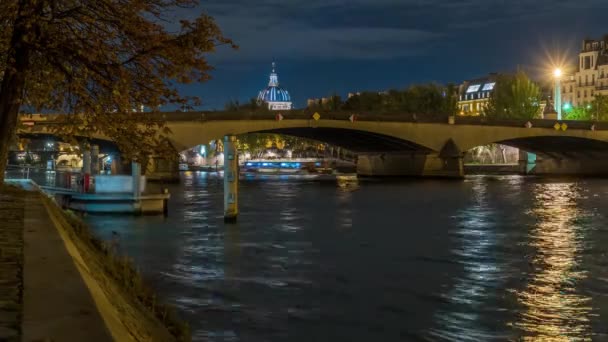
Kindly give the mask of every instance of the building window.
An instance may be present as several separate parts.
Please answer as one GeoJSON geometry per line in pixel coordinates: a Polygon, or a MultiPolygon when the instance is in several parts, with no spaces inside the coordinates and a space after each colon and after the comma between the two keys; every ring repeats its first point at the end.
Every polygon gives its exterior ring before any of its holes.
{"type": "Polygon", "coordinates": [[[584,59],[584,69],[590,69],[591,67],[591,60],[590,56],[585,56],[584,59]]]}
{"type": "Polygon", "coordinates": [[[584,96],[586,99],[587,95],[587,90],[584,90],[584,96]]]}
{"type": "Polygon", "coordinates": [[[579,91],[581,90],[577,91],[577,97],[580,98],[581,96],[581,92],[579,91]]]}
{"type": "Polygon", "coordinates": [[[593,74],[592,77],[592,84],[595,84],[595,74],[593,74]]]}

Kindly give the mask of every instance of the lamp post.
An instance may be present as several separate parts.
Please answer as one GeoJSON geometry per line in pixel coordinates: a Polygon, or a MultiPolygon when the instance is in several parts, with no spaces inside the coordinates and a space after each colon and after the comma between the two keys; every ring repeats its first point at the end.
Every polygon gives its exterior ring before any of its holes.
{"type": "Polygon", "coordinates": [[[557,68],[558,69],[555,69],[553,74],[555,78],[555,93],[554,97],[555,109],[557,113],[557,118],[558,120],[562,120],[562,115],[561,94],[561,79],[562,73],[561,69],[557,68]]]}

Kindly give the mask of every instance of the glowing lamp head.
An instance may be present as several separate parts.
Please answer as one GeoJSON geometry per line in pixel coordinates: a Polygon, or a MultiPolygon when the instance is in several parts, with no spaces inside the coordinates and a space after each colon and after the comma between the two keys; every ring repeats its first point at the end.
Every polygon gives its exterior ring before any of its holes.
{"type": "Polygon", "coordinates": [[[560,68],[556,68],[553,73],[554,77],[556,78],[560,78],[562,75],[562,70],[560,68]]]}

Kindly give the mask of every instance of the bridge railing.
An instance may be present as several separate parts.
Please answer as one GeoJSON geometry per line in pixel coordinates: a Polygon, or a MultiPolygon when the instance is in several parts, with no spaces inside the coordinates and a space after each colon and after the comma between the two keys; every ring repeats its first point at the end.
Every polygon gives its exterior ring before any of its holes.
{"type": "MultiPolygon", "coordinates": [[[[525,127],[528,121],[531,123],[531,127],[542,128],[547,128],[554,129],[555,124],[558,120],[544,119],[518,120],[500,120],[483,117],[477,117],[457,116],[455,119],[455,124],[468,125],[502,126],[507,127],[525,127]]],[[[571,120],[559,120],[559,123],[566,123],[568,129],[580,129],[589,130],[593,125],[595,130],[608,130],[608,122],[603,122],[571,120]]]]}
{"type": "MultiPolygon", "coordinates": [[[[233,112],[229,111],[172,112],[143,113],[148,119],[171,122],[190,121],[194,122],[244,120],[277,120],[280,113],[284,120],[313,120],[314,111],[308,110],[270,111],[238,111],[233,112]]],[[[354,114],[356,121],[373,122],[405,122],[428,123],[448,123],[448,115],[438,115],[430,116],[426,114],[396,113],[346,112],[336,112],[318,111],[321,120],[350,120],[354,114]]],[[[512,127],[524,127],[528,121],[536,128],[553,128],[557,120],[542,119],[520,120],[513,120],[495,119],[478,116],[455,116],[454,125],[478,125],[512,127]]],[[[32,132],[42,130],[44,126],[53,125],[60,125],[66,123],[56,114],[31,115],[27,114],[20,117],[22,123],[32,132]]],[[[598,121],[560,120],[560,123],[566,123],[569,129],[590,129],[592,125],[595,130],[608,130],[608,122],[598,121]]]]}
{"type": "MultiPolygon", "coordinates": [[[[282,115],[284,120],[313,120],[313,115],[315,112],[292,110],[290,111],[262,112],[165,112],[152,114],[160,119],[170,121],[215,121],[238,120],[276,120],[278,113],[282,115]]],[[[350,120],[353,113],[356,121],[384,121],[413,122],[421,122],[438,123],[447,122],[447,117],[430,117],[422,115],[408,114],[389,114],[342,112],[328,112],[318,111],[321,120],[350,120]]]]}

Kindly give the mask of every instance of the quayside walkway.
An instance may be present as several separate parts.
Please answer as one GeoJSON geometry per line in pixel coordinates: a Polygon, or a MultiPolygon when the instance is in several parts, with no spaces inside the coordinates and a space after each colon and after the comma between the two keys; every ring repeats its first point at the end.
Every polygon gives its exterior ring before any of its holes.
{"type": "Polygon", "coordinates": [[[6,187],[0,190],[0,261],[0,341],[113,341],[112,335],[103,319],[93,296],[79,268],[78,262],[74,257],[77,252],[69,242],[65,241],[50,213],[45,206],[40,193],[33,191],[21,191],[15,188],[6,187]]]}
{"type": "MultiPolygon", "coordinates": [[[[75,229],[63,212],[29,181],[19,182],[20,187],[12,186],[0,186],[0,341],[87,341],[91,342],[120,341],[176,341],[175,325],[169,327],[167,320],[160,322],[154,313],[162,311],[159,303],[150,313],[135,297],[142,297],[141,291],[135,295],[126,289],[109,273],[107,260],[113,256],[100,256],[99,252],[87,247],[87,242],[76,236],[75,229]]],[[[189,336],[182,333],[177,340],[189,340],[189,336]]],[[[131,281],[141,281],[130,277],[131,281]]]]}

